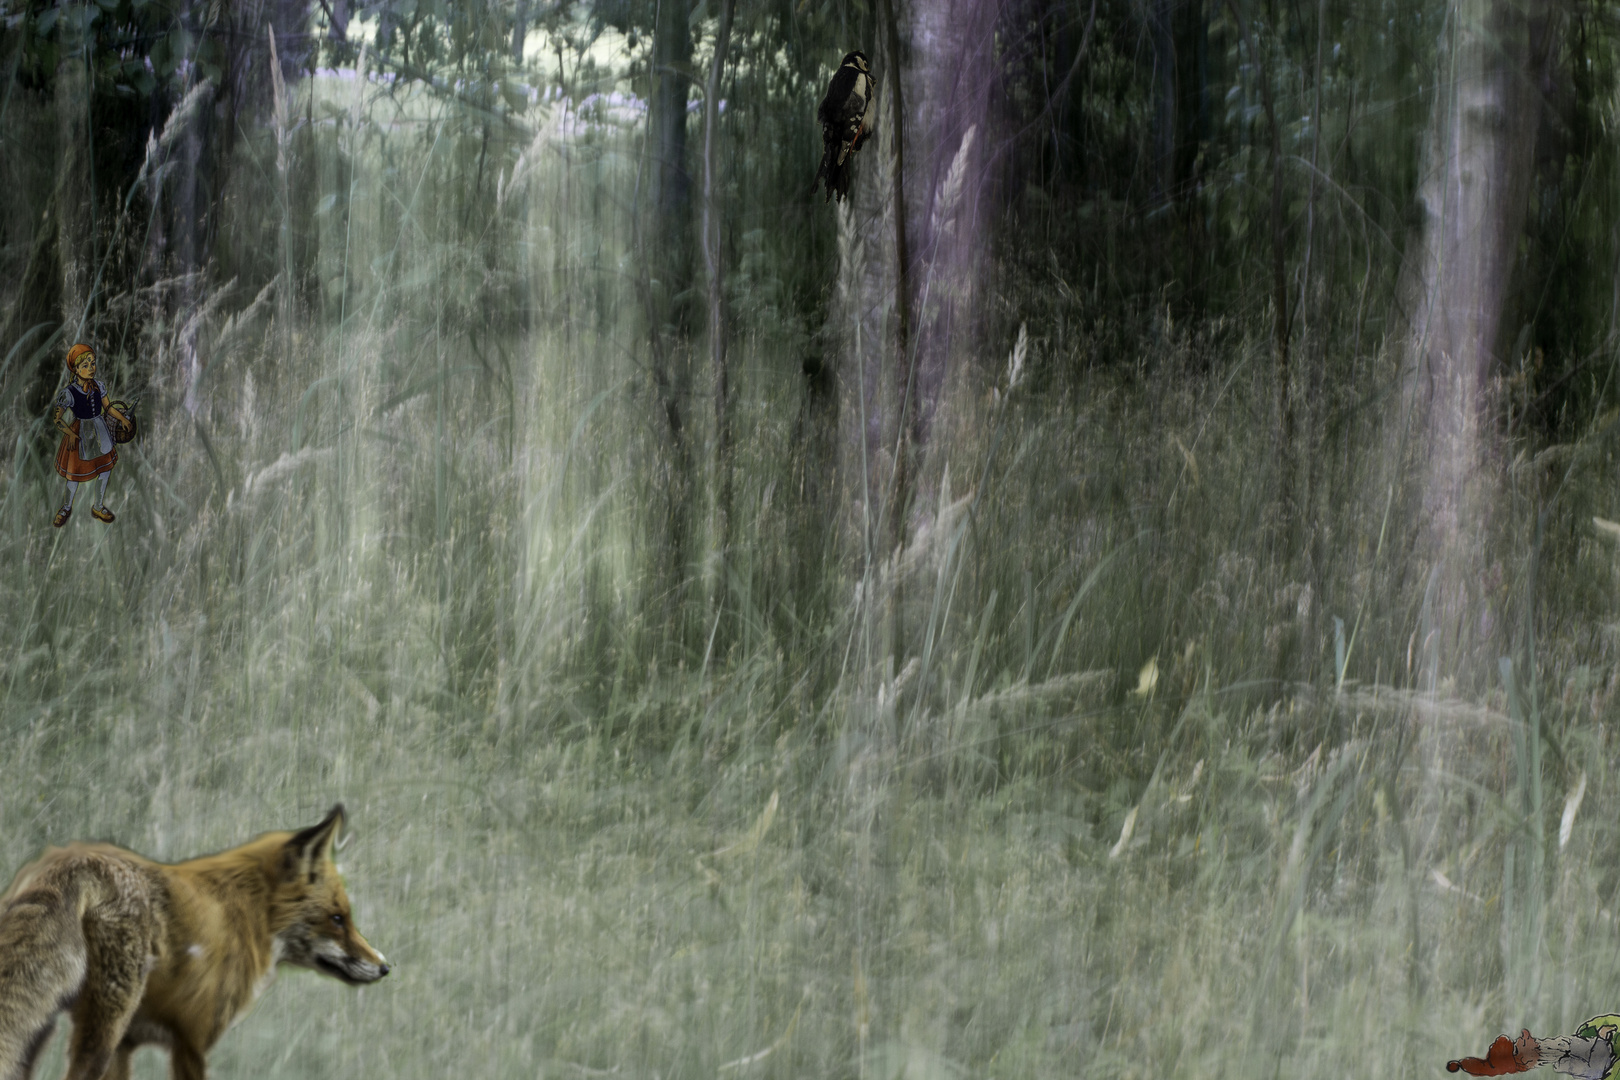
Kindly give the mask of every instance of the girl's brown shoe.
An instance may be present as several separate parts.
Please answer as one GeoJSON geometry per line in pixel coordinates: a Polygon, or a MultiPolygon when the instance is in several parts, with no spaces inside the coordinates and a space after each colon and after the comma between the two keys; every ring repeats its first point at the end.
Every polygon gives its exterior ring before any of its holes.
{"type": "Polygon", "coordinates": [[[111,524],[115,519],[113,512],[103,506],[93,507],[91,512],[94,517],[101,522],[111,524]]]}
{"type": "Polygon", "coordinates": [[[53,521],[53,526],[58,528],[64,525],[68,520],[71,514],[71,508],[67,507],[62,507],[56,514],[53,521]]]}

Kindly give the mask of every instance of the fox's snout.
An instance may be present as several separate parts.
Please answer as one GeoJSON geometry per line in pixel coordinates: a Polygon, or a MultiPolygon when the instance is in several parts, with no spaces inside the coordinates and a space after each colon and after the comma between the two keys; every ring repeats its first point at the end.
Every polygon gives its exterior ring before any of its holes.
{"type": "Polygon", "coordinates": [[[365,981],[374,982],[388,975],[391,969],[385,958],[366,942],[365,947],[371,958],[364,961],[365,966],[368,973],[374,972],[365,981]]]}
{"type": "Polygon", "coordinates": [[[363,985],[378,981],[389,973],[391,968],[384,957],[356,935],[357,940],[349,945],[330,938],[320,939],[314,947],[311,966],[317,970],[352,985],[363,985]]]}

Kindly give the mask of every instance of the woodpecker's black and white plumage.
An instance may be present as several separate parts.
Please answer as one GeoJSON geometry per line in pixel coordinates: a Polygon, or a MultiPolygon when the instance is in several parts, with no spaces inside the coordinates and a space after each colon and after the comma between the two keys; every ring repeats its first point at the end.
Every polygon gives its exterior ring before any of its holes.
{"type": "Polygon", "coordinates": [[[870,131],[864,120],[874,92],[867,58],[861,51],[847,53],[833,77],[817,114],[823,130],[824,153],[812,193],[825,181],[828,202],[836,195],[841,200],[847,197],[852,176],[851,155],[857,152],[870,131]]]}

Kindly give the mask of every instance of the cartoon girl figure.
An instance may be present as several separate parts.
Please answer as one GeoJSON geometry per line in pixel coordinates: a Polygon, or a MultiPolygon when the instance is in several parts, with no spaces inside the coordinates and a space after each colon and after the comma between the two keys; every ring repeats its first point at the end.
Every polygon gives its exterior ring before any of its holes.
{"type": "Polygon", "coordinates": [[[89,344],[74,344],[67,354],[66,364],[73,377],[52,402],[52,423],[64,433],[55,458],[56,470],[66,481],[66,501],[54,517],[53,526],[62,527],[71,515],[74,496],[79,483],[100,477],[101,481],[91,513],[99,522],[112,523],[116,517],[103,503],[109,475],[117,460],[116,443],[105,419],[109,414],[122,423],[127,422],[123,412],[108,407],[106,387],[96,376],[96,357],[89,344]]]}

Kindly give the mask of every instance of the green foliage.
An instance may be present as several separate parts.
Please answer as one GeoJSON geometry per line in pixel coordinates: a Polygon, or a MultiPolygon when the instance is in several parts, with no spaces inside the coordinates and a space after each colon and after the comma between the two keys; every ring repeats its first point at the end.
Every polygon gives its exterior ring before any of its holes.
{"type": "Polygon", "coordinates": [[[8,20],[8,29],[20,36],[20,58],[15,77],[24,85],[39,92],[51,91],[59,65],[73,55],[85,54],[97,93],[132,100],[150,112],[154,96],[160,103],[178,99],[192,80],[207,78],[218,84],[230,63],[225,40],[212,32],[217,12],[198,23],[190,5],[164,0],[97,0],[93,3],[55,5],[41,0],[27,0],[8,20]]]}

